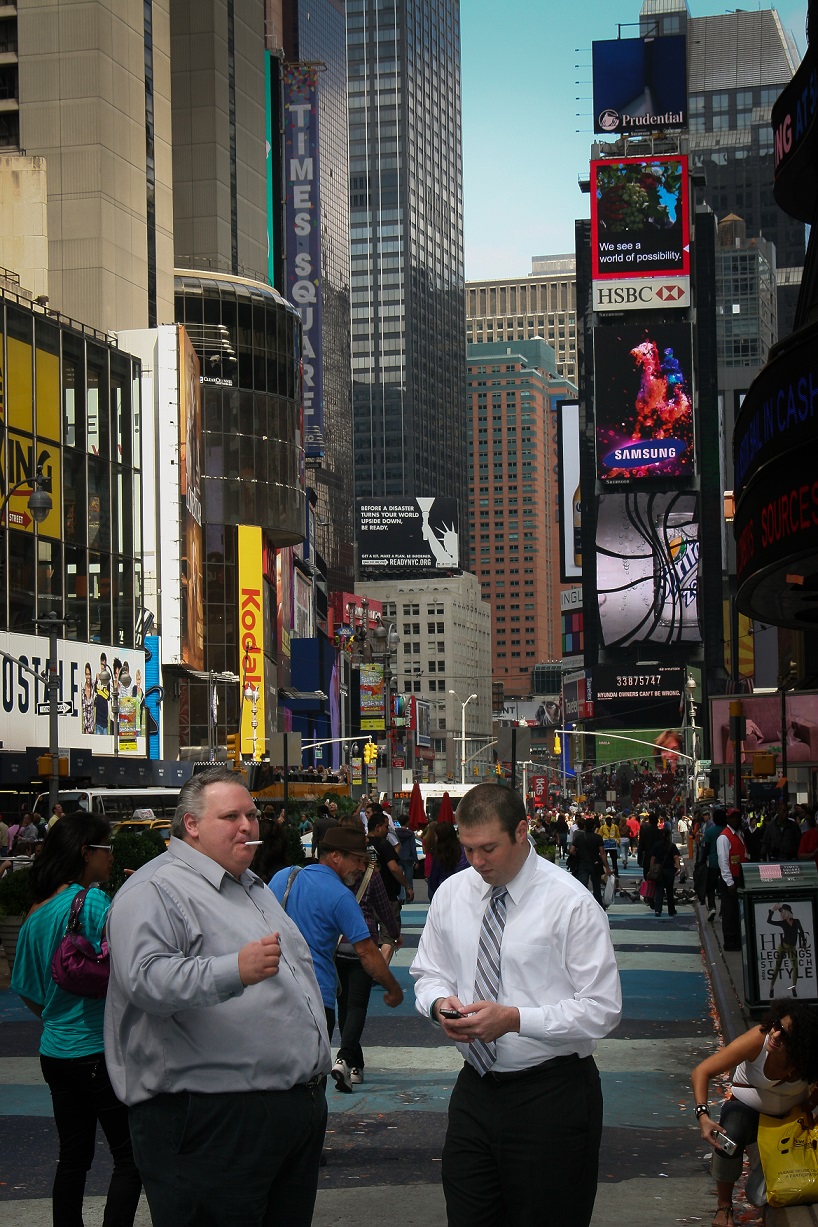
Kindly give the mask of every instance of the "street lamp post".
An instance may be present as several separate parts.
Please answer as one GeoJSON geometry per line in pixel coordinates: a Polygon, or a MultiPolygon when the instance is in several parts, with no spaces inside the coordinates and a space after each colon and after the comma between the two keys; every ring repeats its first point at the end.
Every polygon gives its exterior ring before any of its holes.
{"type": "Polygon", "coordinates": [[[392,671],[392,663],[400,643],[400,637],[396,630],[394,623],[384,623],[380,620],[373,631],[373,638],[378,649],[377,654],[373,653],[373,658],[382,662],[384,674],[384,709],[387,755],[388,783],[388,792],[391,797],[394,791],[393,772],[393,754],[392,735],[393,731],[391,685],[395,676],[392,671]]]}
{"type": "Polygon", "coordinates": [[[689,738],[689,744],[688,749],[690,761],[688,766],[690,782],[688,788],[688,803],[691,809],[697,799],[698,770],[697,749],[697,730],[695,721],[696,711],[694,699],[696,684],[694,677],[688,674],[684,683],[686,698],[686,733],[689,738]]]}
{"type": "Polygon", "coordinates": [[[460,783],[465,785],[466,748],[466,708],[470,702],[479,699],[476,693],[470,694],[465,701],[461,700],[459,695],[455,690],[450,689],[449,694],[453,695],[461,705],[461,778],[460,783]]]}
{"type": "Polygon", "coordinates": [[[258,705],[260,695],[260,691],[258,687],[253,687],[248,683],[245,687],[243,694],[244,699],[251,702],[252,756],[252,762],[258,761],[257,754],[258,705]]]}

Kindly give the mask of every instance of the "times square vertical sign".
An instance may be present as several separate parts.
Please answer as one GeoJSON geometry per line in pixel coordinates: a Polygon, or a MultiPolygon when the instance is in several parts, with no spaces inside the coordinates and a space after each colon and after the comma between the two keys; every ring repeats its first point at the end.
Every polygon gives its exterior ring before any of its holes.
{"type": "Polygon", "coordinates": [[[285,182],[285,222],[287,261],[287,297],[299,309],[303,327],[302,365],[305,454],[309,457],[322,457],[325,451],[322,358],[322,305],[319,149],[317,67],[312,65],[288,64],[283,69],[283,91],[285,182]]]}

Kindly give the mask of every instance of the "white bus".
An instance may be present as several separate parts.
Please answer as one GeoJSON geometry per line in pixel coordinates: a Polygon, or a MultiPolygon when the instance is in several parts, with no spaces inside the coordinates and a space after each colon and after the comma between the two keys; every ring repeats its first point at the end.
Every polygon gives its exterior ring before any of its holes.
{"type": "MultiPolygon", "coordinates": [[[[180,787],[102,788],[91,787],[59,790],[57,799],[66,814],[78,811],[91,812],[102,815],[114,824],[131,818],[135,809],[147,808],[153,811],[156,819],[171,819],[178,804],[180,787]]],[[[45,792],[38,795],[34,809],[35,815],[46,820],[50,817],[49,794],[45,792]]]]}

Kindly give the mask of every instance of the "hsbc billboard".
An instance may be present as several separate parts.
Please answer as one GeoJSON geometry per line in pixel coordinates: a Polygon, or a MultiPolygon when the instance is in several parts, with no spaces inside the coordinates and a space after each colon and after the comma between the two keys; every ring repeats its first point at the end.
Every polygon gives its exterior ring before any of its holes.
{"type": "Polygon", "coordinates": [[[666,276],[649,278],[635,278],[619,281],[593,281],[593,311],[598,312],[616,312],[630,310],[671,309],[676,308],[687,309],[691,306],[690,278],[686,276],[666,276]]]}

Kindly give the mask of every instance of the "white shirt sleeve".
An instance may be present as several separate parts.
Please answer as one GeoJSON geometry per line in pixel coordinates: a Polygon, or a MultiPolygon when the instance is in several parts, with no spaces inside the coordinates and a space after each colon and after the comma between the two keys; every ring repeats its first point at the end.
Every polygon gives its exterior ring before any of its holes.
{"type": "Polygon", "coordinates": [[[728,887],[734,885],[734,879],[730,867],[730,844],[726,834],[721,834],[717,840],[717,855],[720,872],[723,880],[728,887]]]}

